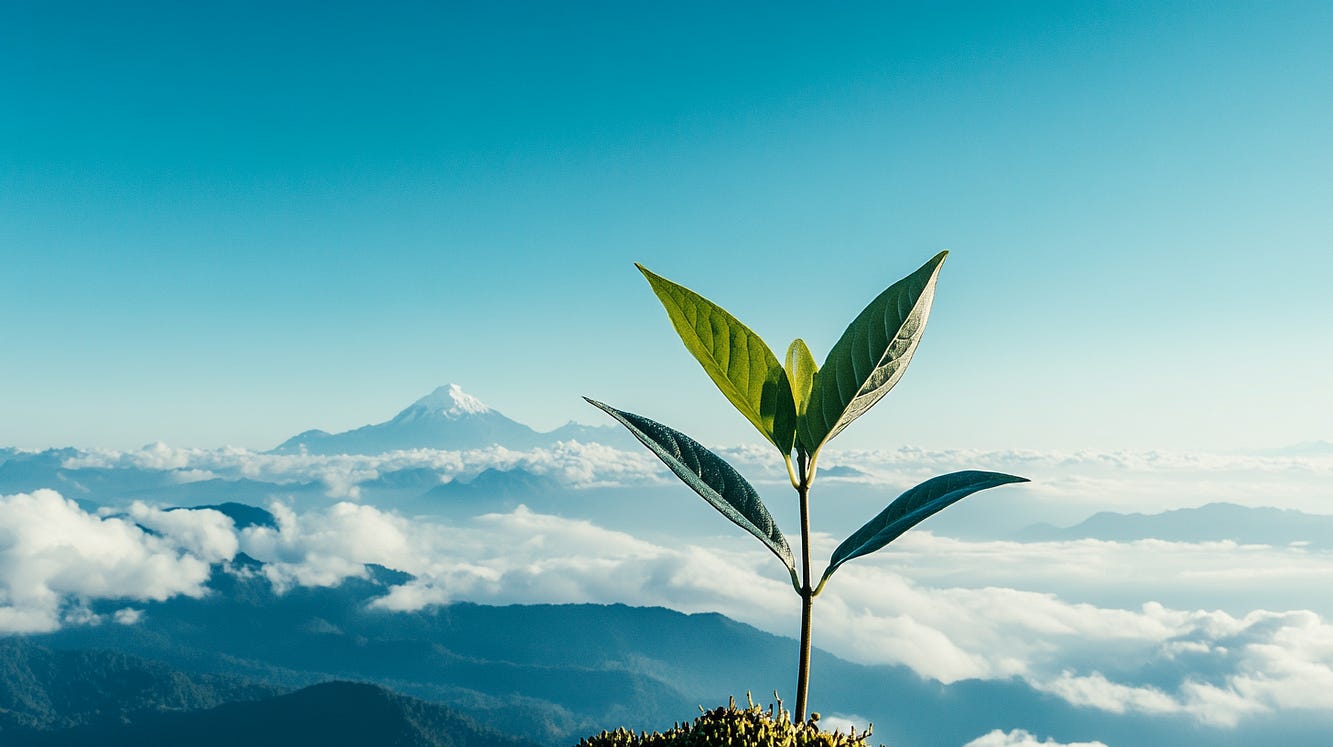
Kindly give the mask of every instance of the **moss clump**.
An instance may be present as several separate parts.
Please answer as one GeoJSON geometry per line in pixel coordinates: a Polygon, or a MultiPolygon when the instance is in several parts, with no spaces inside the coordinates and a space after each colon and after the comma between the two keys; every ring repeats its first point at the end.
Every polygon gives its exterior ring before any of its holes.
{"type": "Polygon", "coordinates": [[[771,705],[765,710],[754,704],[747,693],[748,708],[738,709],[733,698],[728,706],[706,711],[692,723],[678,724],[666,732],[638,733],[621,728],[581,740],[577,747],[871,747],[867,741],[872,732],[872,726],[858,734],[853,727],[848,734],[821,731],[817,725],[820,715],[814,712],[808,722],[794,724],[779,699],[776,709],[771,705]]]}

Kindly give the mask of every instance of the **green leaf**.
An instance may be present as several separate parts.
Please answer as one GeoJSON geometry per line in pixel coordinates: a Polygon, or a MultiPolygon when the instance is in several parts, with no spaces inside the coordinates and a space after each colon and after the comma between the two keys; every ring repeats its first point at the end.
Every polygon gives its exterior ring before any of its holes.
{"type": "Polygon", "coordinates": [[[793,555],[787,542],[754,488],[727,462],[686,435],[650,419],[624,411],[585,397],[586,401],[609,414],[623,425],[687,485],[730,520],[763,542],[784,564],[792,575],[793,584],[799,589],[793,555]]]}
{"type": "Polygon", "coordinates": [[[804,441],[815,451],[863,414],[890,390],[902,376],[921,339],[931,307],[940,268],[948,252],[941,252],[912,274],[893,284],[871,302],[853,321],[830,351],[824,365],[815,376],[808,407],[800,425],[804,441]]]}
{"type": "MultiPolygon", "coordinates": [[[[786,352],[785,369],[793,394],[798,424],[805,415],[817,370],[817,366],[808,348],[802,339],[796,338],[786,352]]],[[[801,448],[808,453],[811,449],[807,443],[801,448]]],[[[798,428],[798,440],[801,434],[798,428]]]]}
{"type": "Polygon", "coordinates": [[[854,533],[835,549],[821,581],[820,587],[834,571],[848,560],[875,552],[930,516],[971,494],[989,488],[1011,483],[1028,482],[1026,478],[1000,473],[977,471],[963,471],[935,477],[903,493],[879,514],[854,533]]]}
{"type": "Polygon", "coordinates": [[[796,422],[795,406],[787,376],[775,355],[759,336],[725,310],[691,290],[667,280],[636,264],[663,305],[680,338],[728,400],[785,456],[793,447],[796,422]]]}

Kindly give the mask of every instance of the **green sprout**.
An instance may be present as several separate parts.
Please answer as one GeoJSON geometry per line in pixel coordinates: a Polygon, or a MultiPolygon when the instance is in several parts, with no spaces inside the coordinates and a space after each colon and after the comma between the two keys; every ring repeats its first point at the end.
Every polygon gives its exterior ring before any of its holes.
{"type": "Polygon", "coordinates": [[[680,338],[724,395],[782,455],[792,486],[798,493],[801,525],[801,560],[799,574],[793,552],[754,488],[732,466],[688,436],[658,422],[587,399],[622,424],[686,484],[731,521],[755,536],[784,564],[803,603],[795,712],[797,722],[805,721],[810,661],[813,601],[837,569],[847,561],[877,551],[925,519],[974,492],[1027,479],[995,472],[963,471],[934,477],[906,491],[836,548],[817,583],[812,577],[810,559],[809,497],[822,447],[880,400],[899,381],[921,340],[946,252],[941,252],[914,272],[888,287],[851,322],[819,368],[804,342],[798,338],[789,346],[783,365],[760,337],[720,306],[636,264],[660,300],[680,338]]]}

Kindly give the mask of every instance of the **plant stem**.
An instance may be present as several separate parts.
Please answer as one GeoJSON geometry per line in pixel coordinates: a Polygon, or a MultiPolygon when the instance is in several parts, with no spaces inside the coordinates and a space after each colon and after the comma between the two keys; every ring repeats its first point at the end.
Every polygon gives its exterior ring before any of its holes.
{"type": "Polygon", "coordinates": [[[798,453],[799,481],[798,489],[800,509],[802,566],[802,616],[796,703],[795,707],[796,723],[803,723],[806,718],[806,713],[811,647],[813,592],[811,585],[810,553],[809,510],[808,502],[809,482],[806,472],[807,464],[806,455],[798,453]]]}

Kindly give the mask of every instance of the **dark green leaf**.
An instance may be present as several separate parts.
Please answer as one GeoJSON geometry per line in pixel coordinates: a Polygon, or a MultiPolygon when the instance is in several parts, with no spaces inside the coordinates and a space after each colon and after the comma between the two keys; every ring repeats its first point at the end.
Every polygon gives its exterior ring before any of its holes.
{"type": "Polygon", "coordinates": [[[591,404],[606,412],[622,424],[660,459],[686,484],[731,521],[758,538],[786,565],[795,583],[796,575],[794,558],[788,544],[755,490],[730,464],[686,435],[650,419],[614,408],[601,402],[585,398],[591,404]]]}
{"type": "Polygon", "coordinates": [[[801,421],[802,439],[813,451],[835,436],[883,397],[900,379],[919,343],[929,314],[940,267],[948,252],[941,252],[912,274],[892,285],[872,301],[853,321],[830,351],[824,365],[815,376],[808,407],[801,421]]]}
{"type": "Polygon", "coordinates": [[[796,425],[795,405],[786,373],[774,354],[759,336],[725,310],[691,290],[663,278],[636,264],[663,305],[680,338],[728,400],[771,442],[785,455],[791,451],[796,425]]]}
{"type": "Polygon", "coordinates": [[[842,564],[851,559],[871,553],[883,547],[925,519],[965,497],[981,490],[1001,485],[1029,481],[1025,478],[1000,473],[977,471],[962,471],[932,478],[903,493],[879,514],[854,533],[835,549],[819,586],[842,564]]]}

